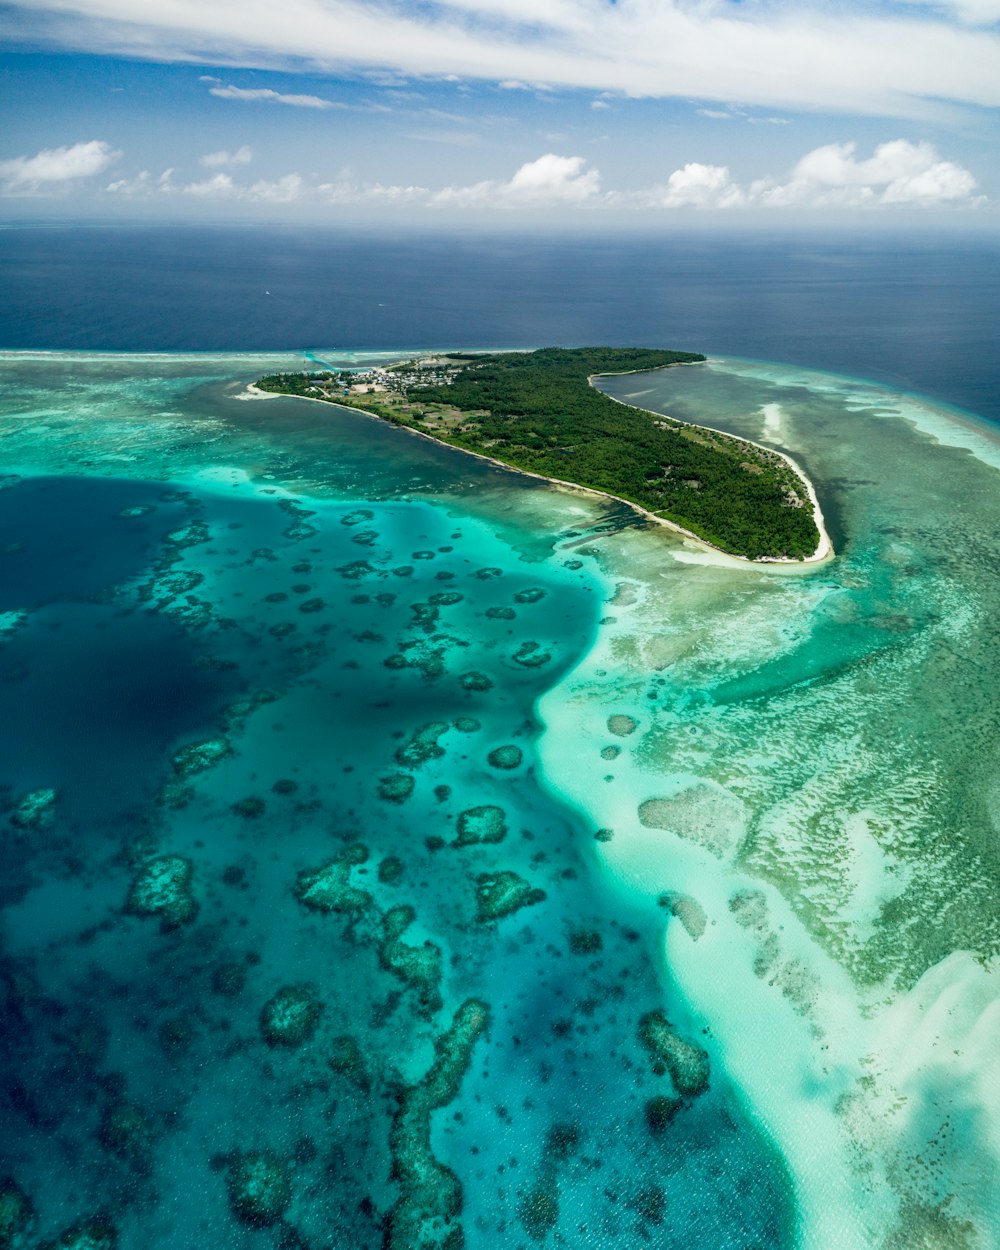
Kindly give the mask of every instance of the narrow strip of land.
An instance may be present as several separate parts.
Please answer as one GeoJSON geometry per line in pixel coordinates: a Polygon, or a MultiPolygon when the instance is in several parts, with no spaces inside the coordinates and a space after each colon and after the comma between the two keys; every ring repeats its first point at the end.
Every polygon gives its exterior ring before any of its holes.
{"type": "Polygon", "coordinates": [[[723,552],[745,560],[811,562],[826,558],[831,550],[813,488],[794,462],[780,452],[704,427],[678,421],[610,398],[591,385],[597,375],[644,371],[705,361],[700,354],[646,349],[545,349],[531,353],[461,354],[420,358],[363,373],[327,372],[273,374],[256,382],[256,391],[304,397],[356,408],[497,464],[565,486],[588,489],[627,504],[641,514],[723,552]]]}

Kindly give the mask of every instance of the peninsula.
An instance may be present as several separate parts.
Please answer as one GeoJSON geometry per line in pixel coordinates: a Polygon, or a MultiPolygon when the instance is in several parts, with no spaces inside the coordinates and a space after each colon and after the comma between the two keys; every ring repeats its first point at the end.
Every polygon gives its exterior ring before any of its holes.
{"type": "Polygon", "coordinates": [[[706,360],[701,354],[663,350],[597,347],[488,354],[454,353],[413,359],[367,372],[278,373],[257,380],[256,390],[321,400],[357,408],[445,443],[520,471],[609,495],[722,551],[749,560],[807,560],[825,554],[828,544],[809,484],[786,456],[751,442],[615,401],[591,385],[596,375],[645,371],[706,360]]]}

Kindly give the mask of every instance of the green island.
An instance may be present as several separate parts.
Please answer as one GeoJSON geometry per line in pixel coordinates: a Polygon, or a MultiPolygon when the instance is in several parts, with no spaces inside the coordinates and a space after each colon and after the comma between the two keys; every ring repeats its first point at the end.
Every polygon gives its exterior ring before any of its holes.
{"type": "Polygon", "coordinates": [[[379,370],[272,374],[256,381],[257,391],[322,400],[358,409],[523,472],[613,496],[725,552],[750,560],[800,560],[817,557],[823,545],[807,483],[784,456],[739,438],[656,414],[609,398],[591,384],[595,375],[644,371],[705,361],[701,354],[663,350],[597,347],[488,354],[456,353],[408,360],[379,370]]]}

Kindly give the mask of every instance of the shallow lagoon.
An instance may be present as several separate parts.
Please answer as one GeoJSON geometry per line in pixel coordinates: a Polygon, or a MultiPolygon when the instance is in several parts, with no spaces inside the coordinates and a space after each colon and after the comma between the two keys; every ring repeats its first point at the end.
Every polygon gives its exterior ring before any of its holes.
{"type": "Polygon", "coordinates": [[[990,433],[903,397],[826,375],[739,362],[607,383],[643,404],[779,443],[813,473],[842,555],[810,573],[735,568],[588,496],[552,491],[358,415],[299,400],[240,401],[242,383],[293,358],[6,355],[3,624],[4,827],[5,1153],[35,1212],[28,1245],[98,1215],[114,1223],[122,1246],[187,1246],[208,1238],[246,1246],[404,1245],[414,1228],[392,1175],[430,1175],[430,1187],[411,1184],[432,1246],[463,1228],[466,1246],[592,1245],[714,1247],[999,1244],[988,1056],[994,1053],[995,866],[990,856],[997,727],[991,717],[995,468],[918,430],[917,422],[989,454],[990,433]],[[642,1044],[640,1021],[663,1009],[676,1039],[673,1067],[642,1044]],[[470,1000],[489,1006],[489,1026],[462,1049],[449,1027],[470,1000]],[[695,1092],[675,1060],[705,1052],[709,1089],[695,1092]],[[450,1045],[459,1056],[450,1082],[432,1079],[450,1045]],[[450,1213],[445,1167],[462,1188],[461,1216],[450,1213]],[[240,1202],[249,1175],[272,1204],[240,1202]]]}

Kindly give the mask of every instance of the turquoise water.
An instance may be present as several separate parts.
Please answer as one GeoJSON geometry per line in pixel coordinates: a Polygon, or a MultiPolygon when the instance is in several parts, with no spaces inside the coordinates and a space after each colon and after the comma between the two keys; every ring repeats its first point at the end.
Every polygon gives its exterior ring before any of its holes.
{"type": "Polygon", "coordinates": [[[5,817],[2,937],[6,1061],[1,1117],[8,1173],[31,1207],[27,1246],[94,1219],[121,1247],[415,1245],[472,1247],[823,1248],[999,1245],[996,918],[998,817],[996,439],[988,427],[864,382],[740,360],[602,383],[616,396],[779,445],[810,469],[838,548],[837,560],[807,571],[750,568],[702,551],[592,496],[544,487],[362,416],[306,401],[241,399],[245,382],[294,356],[104,356],[3,355],[0,652],[5,817]],[[460,1007],[484,1003],[487,1027],[463,1035],[460,1007]],[[670,1021],[663,1050],[644,1046],[654,1011],[670,1021]]]}

